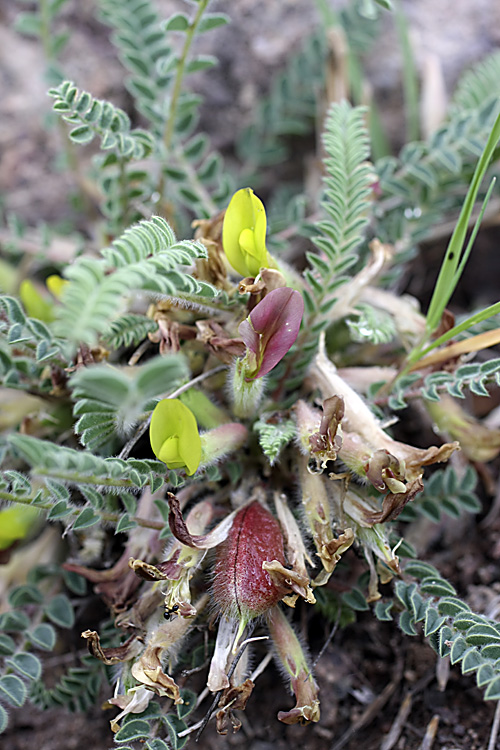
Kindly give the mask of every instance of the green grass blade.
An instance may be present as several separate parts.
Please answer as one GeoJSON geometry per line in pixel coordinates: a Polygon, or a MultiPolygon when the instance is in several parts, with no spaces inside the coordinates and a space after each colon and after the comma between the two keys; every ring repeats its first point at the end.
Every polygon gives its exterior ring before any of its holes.
{"type": "Polygon", "coordinates": [[[425,356],[431,351],[447,342],[459,334],[477,324],[499,313],[500,313],[500,301],[491,305],[483,310],[476,313],[460,323],[459,325],[455,326],[444,334],[434,341],[420,353],[419,358],[425,356]]]}
{"type": "Polygon", "coordinates": [[[460,214],[442,263],[427,315],[426,329],[429,334],[433,332],[439,324],[443,311],[447,305],[459,279],[457,272],[459,268],[463,271],[462,255],[468,227],[481,183],[488,168],[491,159],[500,138],[500,113],[496,119],[484,150],[478,163],[460,214]]]}
{"type": "Polygon", "coordinates": [[[456,287],[465,267],[482,222],[487,205],[496,182],[496,177],[493,177],[483,202],[480,212],[476,221],[467,246],[460,261],[460,264],[457,270],[456,275],[455,287],[456,287]]]}

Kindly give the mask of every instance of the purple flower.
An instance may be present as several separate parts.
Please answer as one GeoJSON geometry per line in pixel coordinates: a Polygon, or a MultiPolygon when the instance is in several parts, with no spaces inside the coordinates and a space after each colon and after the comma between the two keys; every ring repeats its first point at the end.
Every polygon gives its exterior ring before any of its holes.
{"type": "Polygon", "coordinates": [[[297,338],[304,310],[304,304],[302,296],[299,292],[288,287],[281,287],[272,291],[255,307],[247,318],[239,326],[239,332],[250,353],[249,361],[246,376],[247,380],[262,377],[272,370],[290,349],[297,338]]]}

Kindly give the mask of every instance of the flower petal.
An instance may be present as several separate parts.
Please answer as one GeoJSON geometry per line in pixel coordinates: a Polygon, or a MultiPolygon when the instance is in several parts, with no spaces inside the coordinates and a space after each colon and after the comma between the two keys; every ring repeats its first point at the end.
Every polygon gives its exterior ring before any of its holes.
{"type": "Polygon", "coordinates": [[[296,599],[300,596],[308,603],[315,604],[316,600],[311,589],[309,577],[298,572],[285,567],[280,561],[276,560],[264,561],[261,568],[270,575],[271,581],[275,584],[278,589],[290,589],[298,596],[291,596],[287,595],[283,600],[294,608],[296,599]]]}
{"type": "Polygon", "coordinates": [[[233,648],[239,640],[240,622],[237,617],[223,617],[219,624],[214,653],[211,661],[207,683],[208,689],[212,692],[217,692],[228,687],[230,683],[227,674],[231,659],[234,658],[233,648]]]}
{"type": "Polygon", "coordinates": [[[254,353],[257,359],[257,371],[254,377],[261,377],[268,373],[287,353],[297,338],[304,310],[304,304],[302,296],[299,292],[288,287],[281,287],[272,291],[255,307],[246,320],[239,325],[239,332],[248,348],[254,353]]]}
{"type": "Polygon", "coordinates": [[[223,735],[227,734],[230,725],[234,733],[241,728],[241,722],[233,713],[234,710],[245,710],[246,705],[254,687],[254,683],[250,679],[246,679],[241,685],[233,686],[224,689],[220,698],[216,715],[216,723],[217,733],[223,735]]]}
{"type": "Polygon", "coordinates": [[[266,216],[263,204],[250,188],[243,188],[234,194],[226,211],[223,227],[223,247],[230,265],[243,276],[257,276],[261,267],[267,267],[269,260],[265,243],[266,231],[266,216]]]}
{"type": "Polygon", "coordinates": [[[318,695],[318,689],[313,678],[309,665],[307,656],[293,629],[279,607],[275,606],[272,610],[268,620],[270,633],[276,648],[276,654],[282,665],[290,681],[290,686],[295,695],[297,705],[289,711],[279,711],[278,719],[287,724],[307,723],[319,721],[320,715],[318,695]]]}
{"type": "Polygon", "coordinates": [[[178,399],[164,399],[156,405],[152,415],[150,429],[150,440],[152,449],[155,455],[166,463],[168,468],[185,468],[188,475],[195,474],[201,460],[201,441],[196,420],[191,410],[178,399]]]}
{"type": "Polygon", "coordinates": [[[183,544],[189,547],[200,549],[210,549],[216,546],[225,540],[231,528],[234,518],[239,511],[235,510],[213,529],[205,535],[201,536],[191,534],[183,517],[178,499],[171,493],[167,493],[170,510],[169,519],[169,526],[175,538],[183,544]]]}
{"type": "Polygon", "coordinates": [[[112,647],[102,648],[100,641],[100,637],[96,631],[86,630],[80,635],[87,640],[87,646],[90,654],[107,665],[113,665],[121,662],[130,660],[139,654],[143,649],[143,645],[137,638],[136,634],[132,635],[124,644],[118,647],[112,647]]]}

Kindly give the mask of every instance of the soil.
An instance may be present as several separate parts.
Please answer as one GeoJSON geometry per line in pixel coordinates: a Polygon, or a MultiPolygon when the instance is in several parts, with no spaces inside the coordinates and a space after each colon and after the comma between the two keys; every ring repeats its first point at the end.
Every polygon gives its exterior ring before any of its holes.
{"type": "MultiPolygon", "coordinates": [[[[437,658],[421,636],[405,638],[395,623],[379,623],[368,613],[361,613],[357,622],[337,633],[316,666],[315,673],[320,689],[322,718],[316,726],[285,726],[276,720],[277,712],[293,705],[279,673],[272,665],[260,676],[243,718],[242,730],[234,735],[218,736],[210,723],[198,742],[200,750],[224,750],[238,746],[247,750],[284,750],[303,747],[309,750],[381,750],[407,695],[411,701],[407,717],[401,721],[401,734],[391,747],[402,750],[486,750],[496,707],[484,701],[472,679],[437,658]]],[[[51,105],[46,96],[43,54],[36,40],[18,35],[13,24],[20,5],[13,0],[2,0],[0,9],[0,205],[5,216],[15,214],[34,232],[45,223],[64,222],[68,216],[66,196],[71,184],[54,164],[60,145],[58,130],[43,127],[51,105]]],[[[246,123],[260,95],[266,91],[272,74],[318,22],[309,0],[241,0],[228,10],[224,2],[216,0],[212,9],[228,11],[234,18],[232,25],[214,35],[204,52],[220,52],[221,64],[211,77],[200,76],[196,84],[206,97],[201,124],[213,138],[214,144],[230,157],[234,134],[246,123]]],[[[435,565],[456,586],[458,593],[480,612],[497,612],[500,599],[500,511],[484,490],[484,512],[479,517],[433,524],[421,522],[411,530],[422,557],[435,565]]],[[[449,93],[463,67],[490,52],[500,41],[500,6],[493,0],[431,2],[424,0],[402,3],[408,14],[419,67],[430,50],[440,58],[446,88],[449,93]]],[[[107,28],[96,21],[92,4],[70,0],[64,7],[62,25],[73,29],[62,63],[68,75],[82,87],[127,109],[129,103],[122,87],[122,72],[109,41],[107,28]]],[[[0,739],[1,750],[103,750],[113,745],[108,713],[95,706],[85,716],[55,709],[41,713],[28,706],[11,713],[9,730],[0,739]]],[[[390,25],[386,18],[387,30],[367,67],[375,91],[390,105],[383,112],[384,125],[396,145],[404,128],[401,101],[400,63],[390,25]]],[[[500,238],[495,227],[478,239],[476,260],[461,285],[459,301],[466,307],[493,302],[498,294],[498,273],[494,277],[489,259],[500,238]]],[[[442,254],[442,243],[428,243],[414,267],[410,290],[425,298],[442,254]]],[[[298,609],[297,620],[310,643],[313,659],[328,638],[329,628],[320,617],[298,609]]],[[[180,0],[165,0],[156,4],[165,15],[181,6],[180,0]]],[[[498,465],[487,468],[487,489],[495,488],[498,465]]],[[[48,662],[45,669],[57,676],[59,667],[48,662]]],[[[102,694],[101,704],[110,696],[108,690],[102,694]]]]}

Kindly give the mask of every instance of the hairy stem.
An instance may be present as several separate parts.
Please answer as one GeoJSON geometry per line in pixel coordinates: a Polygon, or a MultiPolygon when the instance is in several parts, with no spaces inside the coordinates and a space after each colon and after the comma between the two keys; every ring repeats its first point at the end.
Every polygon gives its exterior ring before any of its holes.
{"type": "MultiPolygon", "coordinates": [[[[0,490],[0,500],[25,505],[31,505],[37,495],[29,495],[21,496],[0,490]]],[[[162,530],[164,526],[163,522],[159,522],[134,516],[132,520],[140,526],[157,530],[162,530]]],[[[122,514],[118,513],[112,513],[103,511],[93,508],[94,512],[104,521],[112,523],[118,523],[122,514]]],[[[55,504],[49,501],[41,502],[37,502],[35,506],[37,509],[50,511],[55,504]]],[[[70,515],[77,516],[83,508],[73,508],[70,515]]]]}
{"type": "Polygon", "coordinates": [[[75,472],[60,471],[52,469],[48,470],[37,466],[34,471],[38,476],[47,476],[64,481],[83,484],[99,485],[105,487],[126,487],[135,488],[138,486],[128,479],[103,478],[95,475],[85,475],[75,472]]]}

